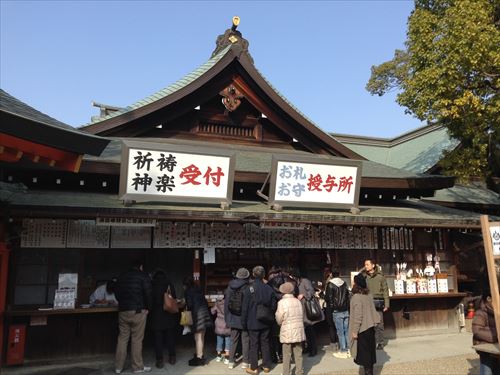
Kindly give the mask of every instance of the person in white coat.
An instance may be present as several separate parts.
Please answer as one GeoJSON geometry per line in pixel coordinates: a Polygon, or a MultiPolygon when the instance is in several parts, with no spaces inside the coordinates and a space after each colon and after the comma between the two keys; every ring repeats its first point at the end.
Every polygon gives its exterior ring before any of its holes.
{"type": "Polygon", "coordinates": [[[302,343],[306,338],[304,327],[304,312],[302,303],[293,295],[294,290],[294,286],[291,282],[286,282],[279,287],[279,291],[283,294],[282,299],[278,302],[278,306],[275,315],[277,323],[281,326],[280,333],[280,341],[283,347],[283,375],[290,375],[291,367],[291,357],[293,352],[296,367],[295,370],[295,375],[304,375],[302,355],[302,343]]]}

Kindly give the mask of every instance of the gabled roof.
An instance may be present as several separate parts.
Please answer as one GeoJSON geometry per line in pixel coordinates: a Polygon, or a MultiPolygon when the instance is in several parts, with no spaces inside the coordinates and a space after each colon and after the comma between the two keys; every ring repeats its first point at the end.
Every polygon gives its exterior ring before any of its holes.
{"type": "MultiPolygon", "coordinates": [[[[224,86],[231,82],[244,94],[247,100],[273,122],[292,124],[296,127],[296,134],[289,134],[305,145],[313,143],[318,144],[324,153],[332,154],[353,159],[364,159],[364,158],[338,142],[306,117],[269,83],[255,67],[252,59],[248,52],[243,49],[240,44],[236,43],[228,46],[221,50],[200,67],[173,84],[148,97],[81,128],[81,130],[94,134],[111,135],[112,130],[153,114],[158,111],[168,111],[169,107],[184,101],[192,101],[194,95],[210,84],[214,85],[217,79],[224,81],[224,86]]],[[[220,87],[213,89],[212,96],[216,95],[225,87],[220,87]]],[[[171,116],[178,116],[182,113],[170,113],[171,116]]],[[[192,108],[201,103],[196,103],[192,108]]]]}
{"type": "MultiPolygon", "coordinates": [[[[362,188],[434,190],[453,186],[453,178],[446,176],[424,175],[405,170],[398,169],[379,163],[367,160],[362,160],[362,188]]],[[[216,145],[218,150],[226,150],[235,154],[236,158],[235,168],[236,172],[261,174],[263,181],[271,169],[273,154],[289,154],[291,158],[295,156],[310,156],[311,153],[304,151],[284,149],[236,144],[225,143],[216,145]]],[[[127,138],[115,138],[102,153],[100,157],[85,156],[85,161],[119,164],[121,160],[121,140],[127,140],[127,138]]],[[[152,138],[135,139],[135,144],[144,143],[144,148],[148,148],[148,143],[163,143],[167,149],[169,145],[184,145],[190,147],[210,148],[215,146],[209,142],[169,138],[164,139],[152,138]]],[[[337,159],[337,157],[330,155],[314,155],[319,159],[337,159]]]]}
{"type": "Polygon", "coordinates": [[[444,126],[437,124],[424,126],[402,134],[392,139],[350,135],[331,133],[332,136],[346,146],[368,159],[374,161],[396,168],[405,169],[417,173],[424,173],[432,169],[439,161],[442,157],[443,150],[451,150],[458,146],[459,141],[451,138],[444,126]]]}
{"type": "Polygon", "coordinates": [[[84,126],[80,129],[90,132],[92,128],[91,125],[97,123],[101,123],[113,118],[146,106],[161,99],[169,96],[189,85],[205,74],[228,53],[231,47],[229,46],[211,58],[206,62],[193,71],[174,83],[159,91],[128,106],[119,109],[107,115],[108,116],[94,118],[91,123],[84,126]]]}

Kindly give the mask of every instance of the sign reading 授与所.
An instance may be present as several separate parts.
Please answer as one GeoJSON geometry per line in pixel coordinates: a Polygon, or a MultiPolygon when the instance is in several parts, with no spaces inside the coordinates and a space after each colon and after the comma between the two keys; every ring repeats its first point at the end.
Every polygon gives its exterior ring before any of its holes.
{"type": "Polygon", "coordinates": [[[231,202],[232,189],[234,176],[234,158],[231,154],[215,153],[211,150],[205,150],[198,148],[180,147],[176,145],[125,141],[123,143],[120,179],[120,199],[140,201],[166,201],[212,203],[231,202]]]}
{"type": "Polygon", "coordinates": [[[329,207],[349,208],[358,206],[361,174],[361,163],[357,161],[336,159],[295,158],[291,160],[285,160],[286,156],[273,156],[272,178],[270,189],[269,203],[285,206],[329,207]]]}

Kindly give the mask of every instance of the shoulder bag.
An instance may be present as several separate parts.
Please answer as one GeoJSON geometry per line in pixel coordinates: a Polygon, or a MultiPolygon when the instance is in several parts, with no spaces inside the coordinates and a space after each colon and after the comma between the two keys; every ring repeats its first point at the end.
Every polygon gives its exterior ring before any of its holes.
{"type": "Polygon", "coordinates": [[[179,312],[179,311],[176,299],[172,297],[170,286],[168,286],[167,290],[164,294],[163,303],[163,310],[169,313],[170,313],[174,314],[179,312]]]}

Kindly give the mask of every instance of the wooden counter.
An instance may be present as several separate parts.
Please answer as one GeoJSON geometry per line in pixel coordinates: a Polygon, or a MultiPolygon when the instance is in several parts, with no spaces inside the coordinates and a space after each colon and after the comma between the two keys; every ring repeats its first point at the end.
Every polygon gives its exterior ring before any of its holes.
{"type": "Polygon", "coordinates": [[[115,352],[118,332],[118,307],[113,306],[109,307],[98,307],[50,310],[27,309],[13,309],[5,311],[6,320],[8,325],[15,324],[26,324],[26,335],[25,358],[29,360],[47,360],[59,358],[68,358],[74,356],[107,354],[115,352]]]}
{"type": "Polygon", "coordinates": [[[94,307],[86,308],[64,309],[45,309],[15,310],[17,309],[4,311],[7,316],[39,316],[60,315],[83,314],[109,313],[114,312],[118,312],[118,306],[109,306],[107,307],[94,307]]]}
{"type": "Polygon", "coordinates": [[[452,292],[448,293],[422,294],[410,294],[392,295],[390,298],[390,310],[384,313],[385,333],[386,338],[404,337],[422,335],[450,333],[459,332],[458,317],[456,310],[460,302],[468,294],[464,293],[452,292]]]}
{"type": "Polygon", "coordinates": [[[457,293],[451,292],[449,293],[434,293],[412,294],[393,294],[393,295],[389,297],[391,301],[394,300],[407,299],[411,299],[434,298],[463,298],[467,296],[467,293],[457,293]]]}

